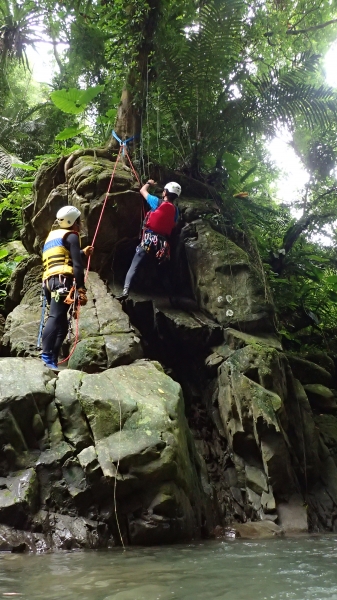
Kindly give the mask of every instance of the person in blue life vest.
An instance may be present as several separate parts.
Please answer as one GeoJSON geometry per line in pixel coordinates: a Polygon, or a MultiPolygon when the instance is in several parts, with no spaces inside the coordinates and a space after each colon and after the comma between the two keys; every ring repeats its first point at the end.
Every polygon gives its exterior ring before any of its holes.
{"type": "Polygon", "coordinates": [[[56,224],[49,234],[45,242],[42,253],[43,271],[43,288],[47,303],[50,307],[49,314],[42,335],[42,360],[46,366],[56,370],[60,350],[68,330],[68,322],[67,315],[70,305],[65,301],[75,281],[77,298],[80,305],[85,305],[87,301],[86,290],[84,283],[84,269],[82,258],[91,255],[94,247],[88,246],[81,251],[79,238],[80,226],[80,212],[76,207],[68,205],[61,208],[56,214],[56,224]]]}
{"type": "Polygon", "coordinates": [[[164,188],[161,199],[156,196],[149,194],[149,186],[157,185],[151,178],[140,190],[140,192],[150,207],[150,210],[145,217],[141,241],[137,247],[136,252],[126,276],[122,294],[116,297],[119,301],[127,300],[132,282],[141,264],[150,259],[156,259],[159,264],[170,259],[170,246],[168,240],[178,220],[179,214],[178,208],[174,205],[174,201],[181,195],[181,187],[178,183],[174,182],[167,183],[164,188]]]}

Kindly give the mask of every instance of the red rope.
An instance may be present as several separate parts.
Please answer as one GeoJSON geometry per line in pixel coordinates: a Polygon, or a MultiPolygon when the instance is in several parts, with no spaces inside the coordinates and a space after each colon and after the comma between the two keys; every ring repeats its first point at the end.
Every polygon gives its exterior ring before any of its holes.
{"type": "Polygon", "coordinates": [[[141,185],[141,183],[137,173],[134,167],[130,157],[126,148],[125,149],[125,153],[128,159],[132,170],[135,177],[140,185],[141,185]]]}
{"type": "MultiPolygon", "coordinates": [[[[119,152],[117,157],[111,178],[109,184],[105,198],[102,207],[101,211],[96,228],[93,238],[91,246],[94,247],[94,246],[98,232],[102,219],[105,208],[108,198],[114,177],[117,165],[121,155],[122,147],[121,145],[119,151],[119,152]]],[[[87,265],[86,273],[84,281],[86,281],[88,276],[89,268],[90,270],[91,255],[89,255],[87,265]]]]}
{"type": "Polygon", "coordinates": [[[74,344],[69,354],[66,358],[62,360],[57,363],[58,365],[63,364],[63,363],[68,361],[74,352],[76,348],[78,342],[79,332],[79,315],[80,305],[78,301],[78,305],[76,311],[76,324],[75,337],[74,344]]]}
{"type": "MultiPolygon", "coordinates": [[[[103,215],[110,191],[112,185],[116,170],[118,162],[123,148],[121,144],[119,151],[108,187],[101,211],[96,228],[93,238],[91,246],[94,247],[94,246],[103,216],[103,215]]],[[[68,361],[74,352],[76,348],[78,342],[79,332],[79,319],[80,305],[78,301],[78,305],[76,311],[76,323],[75,338],[73,346],[70,353],[68,357],[58,362],[58,365],[68,361]]],[[[133,165],[130,156],[125,148],[125,153],[128,159],[133,173],[139,184],[141,185],[141,183],[137,173],[133,165]]],[[[89,272],[91,259],[91,255],[89,255],[87,265],[86,272],[84,280],[86,282],[89,272]]],[[[145,212],[142,201],[142,209],[145,215],[145,212]]]]}
{"type": "MultiPolygon", "coordinates": [[[[125,149],[125,153],[128,159],[132,170],[134,175],[136,178],[139,184],[140,186],[141,184],[141,183],[137,173],[134,167],[130,157],[126,148],[125,149]]],[[[146,212],[144,208],[144,204],[142,200],[141,205],[141,222],[144,220],[146,212]]]]}

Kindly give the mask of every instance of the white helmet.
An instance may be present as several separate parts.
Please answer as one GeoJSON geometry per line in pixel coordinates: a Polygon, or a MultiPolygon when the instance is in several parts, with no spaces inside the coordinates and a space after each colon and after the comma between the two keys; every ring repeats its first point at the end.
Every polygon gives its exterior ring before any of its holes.
{"type": "Polygon", "coordinates": [[[69,205],[63,207],[57,212],[56,217],[58,224],[62,227],[67,228],[71,227],[80,216],[81,214],[79,210],[73,206],[69,205]]]}
{"type": "Polygon", "coordinates": [[[181,187],[178,183],[174,182],[170,182],[165,185],[164,189],[168,191],[169,192],[176,194],[179,197],[181,193],[181,187]]]}

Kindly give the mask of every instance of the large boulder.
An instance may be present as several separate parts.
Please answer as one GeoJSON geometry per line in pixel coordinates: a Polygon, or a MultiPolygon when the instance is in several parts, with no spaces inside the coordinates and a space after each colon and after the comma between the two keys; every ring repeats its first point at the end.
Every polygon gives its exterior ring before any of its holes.
{"type": "Polygon", "coordinates": [[[324,438],[320,435],[305,390],[299,381],[294,378],[286,358],[275,349],[256,344],[245,346],[233,352],[219,368],[217,400],[221,418],[236,474],[232,479],[235,488],[245,489],[246,503],[245,510],[247,515],[268,520],[272,514],[277,514],[278,521],[285,531],[293,531],[334,529],[333,514],[337,507],[337,468],[330,455],[328,447],[334,448],[334,423],[329,424],[329,429],[321,416],[319,422],[324,438]],[[308,513],[304,508],[308,503],[308,513]]]}
{"type": "Polygon", "coordinates": [[[319,383],[310,384],[304,385],[305,390],[312,408],[318,412],[337,413],[337,407],[336,398],[334,392],[330,389],[319,383]]]}
{"type": "Polygon", "coordinates": [[[220,323],[225,326],[235,326],[239,329],[250,331],[254,330],[265,331],[273,330],[273,326],[270,318],[272,310],[270,305],[266,301],[265,289],[262,273],[252,263],[246,251],[239,247],[225,235],[213,229],[208,220],[199,219],[188,226],[189,231],[186,233],[185,246],[188,264],[192,277],[194,293],[200,307],[207,311],[220,323]]]}
{"type": "Polygon", "coordinates": [[[33,287],[35,287],[37,276],[38,278],[41,289],[42,277],[42,263],[41,258],[37,255],[31,255],[20,262],[13,273],[10,279],[6,290],[5,309],[7,313],[11,312],[17,305],[19,305],[26,293],[33,287]]]}
{"type": "MultiPolygon", "coordinates": [[[[26,211],[22,240],[28,250],[39,254],[54,221],[57,210],[68,203],[77,206],[84,215],[82,237],[85,245],[88,237],[92,239],[97,226],[102,207],[105,200],[109,184],[115,165],[108,153],[102,150],[89,150],[75,153],[66,160],[62,159],[49,167],[42,165],[35,182],[33,203],[29,211],[26,211]]],[[[135,181],[130,169],[120,161],[117,165],[111,189],[107,199],[104,215],[98,234],[95,246],[95,253],[92,259],[93,268],[98,270],[108,261],[115,243],[124,238],[138,236],[141,211],[140,195],[134,190],[135,181]]]]}
{"type": "MultiPolygon", "coordinates": [[[[0,523],[15,529],[8,529],[8,548],[18,537],[17,529],[42,532],[46,537],[40,539],[40,546],[48,539],[49,547],[65,548],[84,547],[96,548],[120,542],[118,531],[122,533],[124,543],[146,544],[175,542],[198,536],[209,526],[208,501],[201,480],[202,462],[196,451],[184,414],[184,405],[180,386],[164,373],[159,364],[144,360],[107,370],[100,374],[88,374],[66,369],[57,376],[34,358],[1,358],[0,363],[0,444],[3,449],[0,464],[0,523]]],[[[25,544],[36,544],[33,538],[27,538],[25,544]]]]}
{"type": "Polygon", "coordinates": [[[78,337],[77,343],[69,361],[69,368],[93,373],[99,371],[124,364],[129,364],[135,360],[142,358],[143,354],[140,339],[131,325],[128,317],[123,311],[121,305],[108,294],[105,286],[96,273],[91,272],[86,282],[88,301],[87,305],[79,310],[78,337]]]}
{"type": "MultiPolygon", "coordinates": [[[[90,272],[86,283],[88,299],[88,304],[79,310],[79,320],[73,322],[73,344],[76,340],[75,348],[70,348],[72,353],[69,362],[69,368],[90,372],[95,372],[123,364],[128,364],[142,357],[143,353],[139,336],[131,325],[127,316],[123,311],[119,302],[113,299],[107,292],[105,286],[96,273],[90,272]]],[[[41,267],[38,265],[26,273],[23,283],[26,292],[21,302],[7,317],[2,344],[3,353],[12,356],[29,356],[33,357],[38,355],[37,343],[41,317],[41,302],[40,298],[41,288],[41,267]]],[[[64,351],[69,355],[69,346],[66,344],[64,351]]]]}
{"type": "Polygon", "coordinates": [[[334,379],[330,372],[323,367],[315,363],[295,355],[289,354],[288,358],[293,374],[303,385],[308,384],[321,384],[327,387],[334,387],[334,379]]]}
{"type": "Polygon", "coordinates": [[[316,414],[314,418],[316,426],[318,429],[321,437],[324,444],[328,449],[337,466],[337,416],[330,414],[316,414]]]}
{"type": "MultiPolygon", "coordinates": [[[[185,195],[179,198],[181,221],[171,241],[171,263],[175,287],[166,299],[154,269],[146,268],[122,307],[110,294],[96,272],[108,280],[112,296],[120,291],[138,240],[142,199],[130,169],[119,162],[110,193],[106,195],[116,159],[105,150],[82,149],[39,172],[32,205],[25,210],[25,246],[38,254],[58,208],[68,201],[82,209],[82,244],[92,241],[106,199],[87,284],[88,300],[73,328],[77,344],[64,345],[64,353],[71,354],[68,367],[57,376],[47,370],[47,400],[39,403],[26,398],[28,426],[19,411],[6,407],[1,411],[0,432],[4,450],[0,463],[3,491],[1,513],[11,524],[14,543],[20,527],[39,533],[51,547],[106,547],[121,540],[136,544],[178,541],[209,532],[209,498],[217,525],[230,528],[233,520],[259,522],[254,536],[279,531],[274,521],[286,532],[335,530],[337,526],[337,469],[336,464],[334,367],[332,359],[323,353],[309,352],[305,357],[284,354],[275,330],[270,296],[252,244],[233,227],[225,227],[208,187],[179,177],[185,195]],[[29,477],[31,493],[26,496],[20,482],[29,477]],[[186,425],[186,412],[198,451],[186,425]]],[[[15,356],[34,356],[39,316],[39,256],[23,263],[9,289],[9,313],[2,352],[15,356]]],[[[163,172],[162,181],[177,177],[163,172]]]]}

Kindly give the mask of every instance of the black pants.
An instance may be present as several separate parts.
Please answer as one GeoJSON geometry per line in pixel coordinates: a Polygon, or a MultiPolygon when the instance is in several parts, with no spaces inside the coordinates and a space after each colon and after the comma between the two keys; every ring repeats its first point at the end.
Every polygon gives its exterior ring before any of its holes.
{"type": "Polygon", "coordinates": [[[172,295],[172,291],[171,278],[169,272],[169,261],[166,261],[161,264],[159,264],[153,253],[145,251],[141,246],[137,246],[135,254],[129,269],[126,275],[124,285],[124,289],[130,290],[131,285],[133,280],[138,271],[140,266],[142,263],[151,262],[157,265],[157,272],[158,272],[164,288],[169,297],[172,295]]]}
{"type": "Polygon", "coordinates": [[[58,357],[64,340],[67,334],[68,328],[68,323],[67,314],[69,309],[69,305],[64,303],[67,293],[60,295],[59,299],[57,302],[54,297],[51,297],[51,292],[56,290],[65,285],[69,291],[72,284],[72,278],[65,278],[64,284],[59,281],[59,276],[49,278],[48,283],[48,287],[45,287],[45,294],[48,305],[50,305],[49,314],[42,336],[42,349],[43,353],[52,353],[53,357],[58,357]]]}

